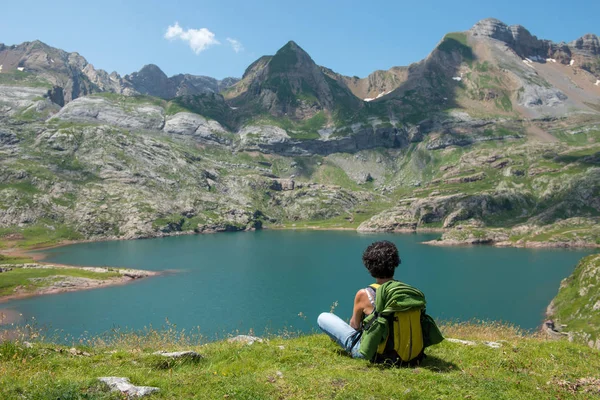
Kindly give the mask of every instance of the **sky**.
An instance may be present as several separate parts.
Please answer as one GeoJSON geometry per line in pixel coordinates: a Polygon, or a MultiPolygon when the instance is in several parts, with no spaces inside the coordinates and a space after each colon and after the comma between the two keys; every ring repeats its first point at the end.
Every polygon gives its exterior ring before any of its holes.
{"type": "Polygon", "coordinates": [[[145,64],[156,64],[169,76],[180,73],[211,76],[220,79],[230,76],[241,77],[247,66],[262,55],[271,55],[290,40],[294,40],[318,63],[344,75],[364,77],[376,70],[409,64],[423,59],[448,32],[467,30],[480,19],[494,17],[510,25],[519,23],[539,38],[569,42],[587,33],[600,34],[600,1],[596,0],[519,0],[487,1],[476,0],[438,1],[374,0],[368,1],[308,0],[304,1],[272,0],[259,1],[231,0],[192,1],[116,0],[93,1],[31,0],[26,3],[15,1],[5,2],[0,8],[0,42],[9,45],[38,40],[70,52],[77,51],[96,67],[123,75],[139,70],[145,64]]]}

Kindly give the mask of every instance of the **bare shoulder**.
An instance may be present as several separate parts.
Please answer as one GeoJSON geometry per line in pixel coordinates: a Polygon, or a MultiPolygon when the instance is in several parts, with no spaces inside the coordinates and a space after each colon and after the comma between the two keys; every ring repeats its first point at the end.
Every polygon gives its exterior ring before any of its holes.
{"type": "Polygon", "coordinates": [[[357,291],[355,298],[355,302],[359,302],[362,301],[367,298],[367,295],[364,289],[361,289],[357,291]]]}

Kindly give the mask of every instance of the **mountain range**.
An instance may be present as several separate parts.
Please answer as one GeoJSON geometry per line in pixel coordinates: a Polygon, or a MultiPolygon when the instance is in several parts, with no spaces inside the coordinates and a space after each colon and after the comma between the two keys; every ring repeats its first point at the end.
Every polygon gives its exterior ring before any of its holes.
{"type": "Polygon", "coordinates": [[[444,230],[443,243],[491,243],[515,246],[599,245],[600,183],[600,43],[597,35],[587,34],[568,44],[538,39],[521,26],[508,26],[495,19],[484,19],[466,31],[446,34],[422,62],[375,72],[364,78],[344,76],[318,64],[297,43],[290,41],[271,56],[262,56],[248,67],[241,78],[216,79],[184,74],[168,77],[154,64],[125,76],[96,69],[80,55],[56,49],[38,41],[0,48],[0,232],[30,242],[76,238],[136,238],[192,232],[253,229],[263,226],[325,226],[358,228],[363,231],[412,231],[423,228],[444,230]]]}

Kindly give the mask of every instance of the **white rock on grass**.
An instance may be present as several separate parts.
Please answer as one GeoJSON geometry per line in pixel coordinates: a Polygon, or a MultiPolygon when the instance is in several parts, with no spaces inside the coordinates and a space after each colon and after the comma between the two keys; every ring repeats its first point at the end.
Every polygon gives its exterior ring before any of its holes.
{"type": "Polygon", "coordinates": [[[498,348],[502,347],[502,344],[497,342],[488,341],[484,341],[483,344],[489,347],[494,348],[498,348]]]}
{"type": "Polygon", "coordinates": [[[164,357],[177,359],[182,358],[184,358],[199,359],[204,357],[197,352],[191,351],[167,352],[163,351],[159,351],[152,353],[155,355],[163,356],[164,357]]]}
{"type": "MultiPolygon", "coordinates": [[[[469,346],[474,346],[478,344],[478,343],[474,341],[458,339],[454,338],[446,338],[445,340],[449,341],[449,342],[461,344],[469,346]]],[[[502,347],[502,344],[498,342],[487,341],[483,341],[482,344],[489,347],[494,348],[498,348],[502,347]]]]}
{"type": "Polygon", "coordinates": [[[233,343],[244,343],[248,345],[252,345],[256,342],[260,343],[264,343],[262,338],[246,335],[238,335],[238,336],[231,338],[228,339],[228,342],[233,343]]]}
{"type": "Polygon", "coordinates": [[[136,386],[130,383],[129,378],[119,377],[101,377],[97,379],[106,384],[113,391],[119,391],[124,394],[126,394],[128,398],[137,398],[151,394],[159,391],[160,389],[155,387],[141,386],[136,386]]]}
{"type": "Polygon", "coordinates": [[[449,342],[472,346],[476,345],[476,342],[472,341],[459,339],[451,338],[446,338],[445,340],[449,341],[449,342]]]}

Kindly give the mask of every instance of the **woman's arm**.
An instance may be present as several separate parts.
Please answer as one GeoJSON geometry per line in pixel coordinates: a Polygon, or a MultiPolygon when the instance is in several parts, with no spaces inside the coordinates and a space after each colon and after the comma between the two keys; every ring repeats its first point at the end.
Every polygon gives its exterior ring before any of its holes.
{"type": "MultiPolygon", "coordinates": [[[[359,290],[355,296],[353,312],[352,317],[350,321],[350,326],[356,330],[360,330],[362,323],[364,306],[364,302],[366,297],[366,293],[362,290],[359,290]]],[[[368,302],[368,297],[367,300],[368,302]]]]}

